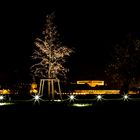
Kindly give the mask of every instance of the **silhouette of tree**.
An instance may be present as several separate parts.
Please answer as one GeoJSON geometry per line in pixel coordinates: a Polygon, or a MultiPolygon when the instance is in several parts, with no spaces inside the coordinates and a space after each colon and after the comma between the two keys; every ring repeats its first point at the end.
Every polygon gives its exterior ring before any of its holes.
{"type": "Polygon", "coordinates": [[[134,39],[133,38],[131,35],[132,34],[129,34],[126,39],[121,42],[121,43],[114,46],[114,50],[113,50],[111,58],[111,62],[107,67],[105,72],[108,77],[109,80],[113,82],[115,82],[119,84],[119,87],[122,87],[122,90],[125,92],[127,92],[129,88],[130,84],[131,84],[135,81],[136,81],[138,75],[138,71],[140,63],[140,40],[134,39]]]}

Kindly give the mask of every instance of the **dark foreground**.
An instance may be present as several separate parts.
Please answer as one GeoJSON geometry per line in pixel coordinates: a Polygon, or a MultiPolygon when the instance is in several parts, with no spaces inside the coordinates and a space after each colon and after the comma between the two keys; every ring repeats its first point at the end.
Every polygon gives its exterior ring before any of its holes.
{"type": "MultiPolygon", "coordinates": [[[[99,101],[95,100],[88,100],[82,99],[69,102],[69,100],[63,102],[45,101],[36,102],[29,100],[11,100],[12,105],[6,105],[0,106],[0,125],[3,131],[7,133],[3,136],[7,136],[12,137],[9,134],[10,131],[14,136],[14,138],[17,137],[21,140],[25,135],[24,139],[28,139],[28,136],[35,137],[40,137],[37,139],[44,139],[45,136],[49,139],[53,139],[54,137],[66,139],[75,139],[75,135],[77,135],[79,139],[83,138],[83,135],[85,135],[87,140],[92,138],[99,137],[103,137],[103,139],[110,137],[114,140],[114,137],[118,136],[118,140],[122,138],[122,134],[126,136],[132,134],[133,130],[137,135],[136,130],[139,130],[140,110],[140,98],[136,96],[135,100],[127,100],[129,101],[120,100],[120,97],[113,97],[116,100],[110,100],[112,97],[107,97],[104,98],[109,100],[103,100],[99,101]],[[106,135],[103,135],[104,131],[106,135]],[[20,135],[20,136],[15,135],[17,134],[20,135]],[[113,134],[113,137],[110,135],[113,134]]],[[[1,132],[3,135],[2,131],[1,132]]]]}
{"type": "MultiPolygon", "coordinates": [[[[123,113],[121,114],[130,113],[136,113],[134,114],[140,113],[140,101],[125,101],[119,100],[121,101],[113,100],[111,101],[86,101],[82,102],[84,101],[60,102],[52,102],[54,101],[48,102],[43,102],[25,101],[14,101],[7,105],[3,105],[1,102],[0,111],[2,113],[26,113],[30,114],[35,113],[46,114],[53,113],[57,114],[64,113],[72,113],[70,114],[79,113],[83,113],[90,114],[88,113],[94,114],[98,113],[102,114],[107,113],[116,113],[114,114],[123,113]]],[[[5,103],[4,101],[3,103],[5,103]]]]}
{"type": "Polygon", "coordinates": [[[73,138],[74,133],[81,137],[83,134],[87,133],[89,135],[95,135],[95,130],[98,132],[106,132],[106,134],[112,132],[117,135],[126,130],[130,131],[136,129],[139,122],[140,115],[140,101],[131,101],[116,100],[90,101],[86,101],[62,102],[42,102],[38,103],[38,102],[34,103],[34,101],[18,101],[12,102],[15,104],[0,106],[0,112],[1,126],[5,127],[16,133],[19,132],[23,135],[28,134],[32,135],[36,137],[35,135],[39,135],[43,137],[47,135],[48,137],[51,133],[51,138],[55,133],[59,132],[59,134],[64,133],[71,136],[73,138]],[[41,134],[35,134],[39,132],[41,134]]]}
{"type": "Polygon", "coordinates": [[[31,99],[31,96],[27,99],[23,99],[23,100],[12,97],[12,98],[9,102],[12,104],[8,105],[4,105],[0,104],[0,118],[3,118],[7,120],[11,120],[16,119],[25,120],[25,119],[29,120],[38,119],[41,121],[47,120],[48,123],[49,121],[48,120],[54,120],[52,121],[50,122],[55,122],[56,121],[61,120],[60,122],[66,119],[71,120],[71,119],[75,121],[80,119],[85,120],[93,120],[97,118],[103,119],[114,118],[120,119],[122,120],[126,118],[132,118],[139,117],[140,111],[140,95],[133,95],[127,100],[122,99],[122,96],[118,95],[114,96],[110,95],[106,95],[108,96],[103,96],[103,100],[96,100],[96,96],[91,97],[88,99],[82,98],[86,96],[80,97],[76,97],[76,100],[67,100],[60,102],[56,101],[52,101],[40,100],[35,102],[35,100],[31,99]]]}

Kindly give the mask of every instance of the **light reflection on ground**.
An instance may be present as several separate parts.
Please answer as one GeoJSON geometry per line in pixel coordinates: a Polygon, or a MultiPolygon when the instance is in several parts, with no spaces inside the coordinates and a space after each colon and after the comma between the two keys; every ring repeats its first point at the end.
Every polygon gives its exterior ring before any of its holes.
{"type": "Polygon", "coordinates": [[[71,106],[80,107],[88,107],[93,105],[88,103],[83,104],[77,103],[75,103],[71,106]]]}
{"type": "Polygon", "coordinates": [[[59,99],[57,100],[52,100],[56,102],[61,102],[61,100],[59,99]]]}
{"type": "Polygon", "coordinates": [[[1,104],[0,102],[0,106],[11,105],[15,103],[12,103],[2,102],[1,104]]]}

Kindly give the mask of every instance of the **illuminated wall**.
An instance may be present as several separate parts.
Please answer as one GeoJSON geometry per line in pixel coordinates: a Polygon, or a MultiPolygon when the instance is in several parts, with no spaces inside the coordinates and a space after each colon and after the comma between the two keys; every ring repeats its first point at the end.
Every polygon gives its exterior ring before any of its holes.
{"type": "Polygon", "coordinates": [[[9,89],[2,89],[4,90],[0,90],[0,94],[11,94],[9,89]]]}
{"type": "Polygon", "coordinates": [[[77,81],[77,84],[87,84],[92,87],[95,87],[97,85],[104,85],[104,81],[98,80],[85,80],[81,81],[77,81]]]}
{"type": "MultiPolygon", "coordinates": [[[[93,94],[120,94],[120,90],[76,90],[72,93],[75,94],[80,95],[93,94]]],[[[134,91],[129,91],[128,94],[138,94],[138,92],[134,91]]]]}
{"type": "Polygon", "coordinates": [[[75,90],[73,94],[120,94],[120,90],[75,90]]]}

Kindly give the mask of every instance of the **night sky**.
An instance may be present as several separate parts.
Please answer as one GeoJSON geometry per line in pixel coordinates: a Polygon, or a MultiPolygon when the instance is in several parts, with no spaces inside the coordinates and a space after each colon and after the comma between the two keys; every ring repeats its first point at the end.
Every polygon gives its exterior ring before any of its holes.
{"type": "Polygon", "coordinates": [[[23,79],[29,79],[29,67],[31,66],[32,62],[30,57],[32,53],[32,50],[34,47],[33,43],[35,38],[40,36],[45,22],[45,16],[51,12],[55,12],[57,28],[62,42],[69,47],[75,48],[75,53],[68,60],[67,65],[70,70],[69,77],[71,79],[104,79],[104,70],[106,65],[109,61],[110,57],[109,56],[111,52],[112,46],[117,43],[124,38],[127,33],[131,32],[136,35],[139,34],[138,23],[137,11],[132,10],[132,7],[127,7],[122,5],[116,6],[114,3],[112,6],[101,4],[82,3],[68,2],[60,2],[60,3],[53,1],[48,1],[41,3],[24,4],[22,8],[21,3],[19,6],[10,8],[5,11],[1,11],[1,42],[0,53],[1,51],[0,60],[1,65],[0,74],[0,79],[6,79],[14,77],[15,80],[16,78],[23,79]]]}

